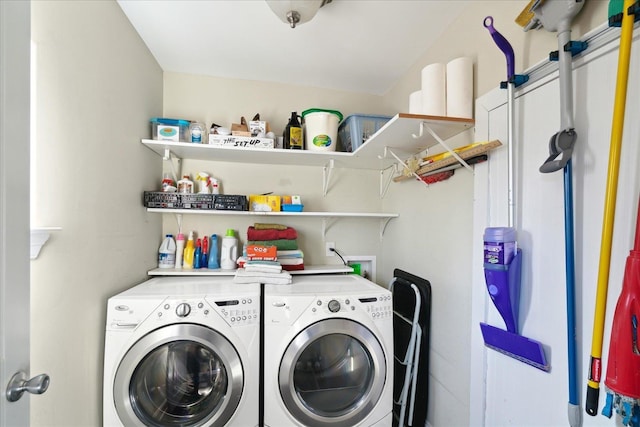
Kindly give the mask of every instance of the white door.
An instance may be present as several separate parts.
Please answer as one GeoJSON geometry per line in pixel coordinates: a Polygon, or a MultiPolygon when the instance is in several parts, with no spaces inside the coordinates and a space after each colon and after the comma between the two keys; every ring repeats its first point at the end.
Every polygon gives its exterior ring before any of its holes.
{"type": "MultiPolygon", "coordinates": [[[[15,402],[10,402],[7,387],[14,374],[22,372],[25,379],[29,374],[29,225],[29,157],[30,9],[30,1],[0,1],[0,218],[0,391],[0,426],[29,426],[29,401],[27,393],[15,402]]],[[[15,396],[21,393],[11,393],[15,396]]]]}

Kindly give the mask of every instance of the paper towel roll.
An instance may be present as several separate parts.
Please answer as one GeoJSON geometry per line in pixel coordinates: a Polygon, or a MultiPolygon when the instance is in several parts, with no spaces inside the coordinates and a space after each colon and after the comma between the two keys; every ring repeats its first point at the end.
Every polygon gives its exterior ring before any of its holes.
{"type": "Polygon", "coordinates": [[[409,99],[409,113],[412,114],[423,114],[422,111],[422,92],[420,89],[419,91],[415,91],[410,94],[409,99]]]}
{"type": "Polygon", "coordinates": [[[446,68],[444,64],[440,63],[434,63],[423,68],[421,73],[422,93],[422,111],[424,115],[442,116],[446,116],[446,76],[445,72],[446,68]]]}
{"type": "Polygon", "coordinates": [[[473,118],[473,62],[471,58],[467,57],[459,57],[446,64],[446,115],[450,117],[469,118],[473,118]]]}

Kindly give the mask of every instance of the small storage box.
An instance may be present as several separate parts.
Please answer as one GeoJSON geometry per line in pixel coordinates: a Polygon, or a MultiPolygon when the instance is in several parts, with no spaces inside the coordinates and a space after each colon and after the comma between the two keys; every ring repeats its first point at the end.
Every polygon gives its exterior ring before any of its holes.
{"type": "Polygon", "coordinates": [[[341,151],[350,152],[354,152],[372,135],[376,132],[390,120],[391,116],[367,115],[350,115],[339,125],[338,133],[339,147],[341,151]]]}
{"type": "Polygon", "coordinates": [[[249,195],[249,211],[268,212],[279,212],[281,209],[281,197],[276,195],[249,195]]]}
{"type": "Polygon", "coordinates": [[[190,141],[189,132],[190,121],[186,120],[166,118],[153,118],[150,120],[152,129],[152,139],[157,140],[172,141],[176,142],[183,141],[183,142],[190,141]]]}
{"type": "Polygon", "coordinates": [[[214,200],[214,209],[219,210],[227,210],[244,211],[248,211],[248,198],[244,195],[215,195],[214,200]]]}

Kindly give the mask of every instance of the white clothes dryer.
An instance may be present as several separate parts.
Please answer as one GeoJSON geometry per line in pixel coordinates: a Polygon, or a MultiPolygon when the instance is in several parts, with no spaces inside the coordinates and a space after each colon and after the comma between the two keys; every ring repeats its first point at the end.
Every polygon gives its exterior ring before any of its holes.
{"type": "Polygon", "coordinates": [[[294,276],[292,285],[264,285],[264,426],[269,427],[305,426],[310,427],[391,427],[393,400],[393,316],[391,292],[357,275],[317,275],[313,276],[294,276]]]}
{"type": "Polygon", "coordinates": [[[231,277],[215,277],[167,277],[151,279],[109,299],[107,308],[104,364],[103,419],[105,426],[203,426],[254,427],[259,425],[260,284],[234,284],[231,277]]]}

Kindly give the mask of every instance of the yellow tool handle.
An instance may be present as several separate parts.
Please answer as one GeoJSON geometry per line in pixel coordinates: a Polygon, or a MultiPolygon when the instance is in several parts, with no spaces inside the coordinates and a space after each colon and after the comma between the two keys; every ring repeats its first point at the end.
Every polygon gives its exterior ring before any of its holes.
{"type": "Polygon", "coordinates": [[[616,86],[613,115],[605,200],[598,275],[591,353],[591,359],[588,382],[587,396],[585,408],[587,413],[592,416],[597,415],[598,408],[599,386],[602,370],[602,364],[601,359],[610,266],[612,241],[617,193],[620,158],[626,102],[630,57],[634,23],[634,15],[629,15],[627,11],[634,4],[635,0],[624,0],[616,86]]]}

